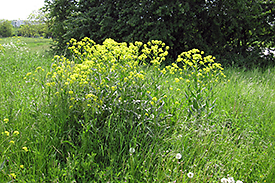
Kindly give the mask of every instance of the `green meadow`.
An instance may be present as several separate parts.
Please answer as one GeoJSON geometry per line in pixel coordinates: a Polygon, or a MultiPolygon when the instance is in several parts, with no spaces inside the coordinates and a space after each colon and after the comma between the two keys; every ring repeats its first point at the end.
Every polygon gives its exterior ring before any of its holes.
{"type": "Polygon", "coordinates": [[[100,45],[88,39],[78,42],[70,40],[67,52],[71,51],[73,55],[67,58],[61,55],[54,55],[49,52],[52,40],[41,38],[0,38],[0,182],[149,182],[235,182],[239,183],[262,182],[275,182],[275,150],[274,146],[275,134],[275,68],[246,70],[238,68],[223,68],[214,57],[195,49],[181,54],[175,63],[165,67],[160,64],[166,57],[168,48],[162,42],[154,41],[149,43],[121,44],[109,39],[100,45]]]}

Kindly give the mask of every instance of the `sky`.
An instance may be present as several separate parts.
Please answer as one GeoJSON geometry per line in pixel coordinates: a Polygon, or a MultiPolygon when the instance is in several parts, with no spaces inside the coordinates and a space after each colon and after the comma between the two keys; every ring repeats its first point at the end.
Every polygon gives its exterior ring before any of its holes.
{"type": "Polygon", "coordinates": [[[1,19],[10,20],[26,20],[31,13],[35,10],[37,10],[42,7],[43,7],[44,4],[44,0],[0,0],[0,21],[1,19]]]}

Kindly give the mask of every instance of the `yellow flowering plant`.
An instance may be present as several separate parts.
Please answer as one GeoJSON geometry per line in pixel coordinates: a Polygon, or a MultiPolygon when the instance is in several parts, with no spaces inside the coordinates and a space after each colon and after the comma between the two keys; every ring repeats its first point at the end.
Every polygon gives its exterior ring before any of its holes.
{"type": "MultiPolygon", "coordinates": [[[[118,43],[111,39],[107,39],[101,44],[97,44],[88,38],[85,38],[80,41],[73,39],[68,43],[68,48],[72,54],[73,61],[58,55],[54,56],[53,63],[50,72],[47,73],[45,86],[51,97],[50,102],[55,109],[66,109],[71,118],[81,122],[82,128],[84,124],[83,121],[87,118],[97,119],[97,121],[104,121],[111,117],[117,120],[130,120],[123,128],[130,129],[132,125],[141,127],[153,134],[158,130],[153,128],[160,128],[161,125],[155,125],[162,121],[168,115],[162,110],[164,102],[149,93],[143,91],[154,91],[158,85],[157,81],[152,81],[147,78],[148,73],[145,73],[143,67],[145,58],[152,60],[151,65],[157,69],[167,54],[164,43],[157,41],[150,41],[145,47],[142,42],[129,43],[118,43]]],[[[102,124],[100,123],[96,125],[101,128],[102,124]]]]}
{"type": "MultiPolygon", "coordinates": [[[[83,118],[83,111],[90,111],[91,115],[100,114],[105,117],[120,109],[126,113],[133,115],[140,121],[140,115],[144,120],[149,119],[148,116],[157,116],[155,115],[148,115],[148,109],[146,109],[145,104],[151,106],[150,110],[157,111],[152,108],[166,107],[165,103],[166,97],[163,101],[161,97],[169,93],[158,91],[161,84],[154,81],[150,81],[149,75],[154,78],[161,76],[174,77],[174,85],[168,87],[168,91],[174,91],[180,94],[183,90],[188,102],[182,106],[189,108],[189,116],[207,111],[213,107],[214,101],[210,102],[211,90],[220,79],[220,76],[224,76],[221,65],[215,62],[213,56],[204,56],[203,52],[196,49],[181,53],[175,62],[165,67],[161,67],[161,63],[167,56],[169,48],[162,41],[153,40],[145,44],[138,42],[128,44],[126,43],[118,43],[111,39],[107,39],[101,44],[97,44],[89,38],[85,38],[80,41],[72,38],[68,44],[68,49],[71,51],[73,60],[69,60],[63,56],[54,56],[52,67],[50,72],[47,73],[45,85],[53,101],[57,101],[55,107],[57,108],[64,104],[73,115],[74,111],[79,111],[76,118],[83,118]],[[147,73],[144,72],[144,65],[153,69],[147,73]],[[186,86],[184,90],[176,86],[183,83],[186,86]],[[149,90],[154,92],[149,94],[141,90],[149,90]],[[155,102],[155,97],[161,98],[155,102]],[[143,107],[138,107],[134,105],[143,105],[143,107]],[[134,109],[136,110],[127,110],[127,108],[134,109]]],[[[181,106],[182,101],[175,101],[177,106],[181,106]]],[[[176,111],[176,108],[172,110],[176,111]]]]}
{"type": "Polygon", "coordinates": [[[172,64],[172,67],[179,72],[182,79],[187,85],[185,91],[185,95],[188,103],[188,107],[189,117],[192,115],[196,115],[200,116],[204,111],[207,115],[211,114],[212,110],[214,106],[215,100],[211,100],[212,94],[212,89],[220,82],[222,82],[222,78],[226,77],[223,72],[223,69],[220,64],[215,62],[215,57],[209,55],[204,57],[204,52],[197,49],[193,49],[186,52],[181,53],[178,57],[176,61],[177,64],[172,64]],[[180,65],[181,67],[177,66],[180,65]]]}
{"type": "MultiPolygon", "coordinates": [[[[57,148],[65,157],[74,149],[81,146],[81,149],[92,149],[96,154],[97,159],[103,162],[107,162],[114,157],[121,163],[126,149],[139,146],[139,147],[148,146],[148,142],[152,143],[156,142],[166,133],[170,133],[176,123],[180,122],[179,118],[203,113],[212,107],[211,87],[215,87],[215,80],[222,75],[222,69],[220,65],[215,63],[213,57],[207,56],[197,50],[182,53],[175,62],[167,66],[160,65],[167,55],[169,47],[160,41],[151,41],[145,44],[140,42],[128,43],[118,43],[111,39],[107,39],[101,44],[97,44],[88,38],[79,41],[72,39],[68,44],[68,48],[73,57],[68,58],[58,55],[54,56],[49,72],[43,78],[42,68],[38,67],[34,72],[25,73],[27,83],[40,82],[44,95],[43,102],[44,111],[53,122],[54,134],[65,142],[57,148]],[[120,153],[109,153],[121,151],[120,153]]],[[[29,153],[27,148],[22,148],[23,153],[29,153]]]]}

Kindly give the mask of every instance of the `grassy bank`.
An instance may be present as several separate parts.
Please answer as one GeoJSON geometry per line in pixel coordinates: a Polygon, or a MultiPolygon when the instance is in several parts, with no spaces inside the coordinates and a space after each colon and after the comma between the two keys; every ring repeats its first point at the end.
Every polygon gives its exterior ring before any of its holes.
{"type": "MultiPolygon", "coordinates": [[[[114,53],[124,55],[133,54],[134,46],[130,48],[110,41],[105,44],[109,47],[108,51],[98,44],[93,56],[82,53],[93,47],[85,47],[78,53],[73,40],[70,45],[75,55],[73,62],[62,57],[45,54],[44,49],[49,48],[50,40],[26,38],[9,38],[0,40],[5,50],[0,53],[0,123],[1,127],[0,144],[0,180],[15,182],[220,182],[226,178],[248,182],[273,182],[275,178],[274,163],[275,151],[274,147],[275,123],[275,98],[274,94],[275,68],[270,68],[263,72],[257,69],[246,71],[230,68],[221,71],[227,76],[212,76],[202,70],[196,69],[193,64],[182,62],[187,67],[185,72],[173,65],[167,68],[158,70],[158,64],[165,55],[165,46],[162,52],[150,56],[152,47],[148,46],[147,57],[135,58],[143,61],[156,60],[148,68],[148,62],[144,62],[143,66],[136,65],[132,58],[113,57],[114,53]]],[[[187,53],[181,57],[194,56],[199,60],[208,57],[211,64],[212,58],[203,55],[203,53],[194,51],[194,53],[187,53]]],[[[161,43],[150,43],[161,47],[161,43]]]]}

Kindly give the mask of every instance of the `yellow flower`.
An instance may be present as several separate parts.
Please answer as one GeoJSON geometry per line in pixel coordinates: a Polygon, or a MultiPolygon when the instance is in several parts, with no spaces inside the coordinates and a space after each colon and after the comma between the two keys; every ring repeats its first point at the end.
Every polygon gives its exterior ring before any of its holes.
{"type": "Polygon", "coordinates": [[[14,135],[18,135],[20,133],[18,131],[14,131],[13,133],[14,135]]]}
{"type": "Polygon", "coordinates": [[[189,83],[191,81],[188,79],[186,79],[186,82],[189,83]]]}
{"type": "Polygon", "coordinates": [[[149,116],[149,114],[147,113],[144,114],[147,116],[149,116]]]}
{"type": "Polygon", "coordinates": [[[6,123],[10,122],[9,121],[9,119],[5,118],[3,121],[6,123]]]}
{"type": "Polygon", "coordinates": [[[156,102],[158,100],[156,99],[158,98],[154,97],[153,96],[152,101],[156,102]]]}
{"type": "Polygon", "coordinates": [[[153,101],[149,102],[152,104],[150,105],[154,105],[154,102],[153,101]]]}
{"type": "Polygon", "coordinates": [[[27,147],[26,148],[25,146],[21,148],[26,152],[28,152],[29,151],[27,147]]]}
{"type": "Polygon", "coordinates": [[[116,90],[116,86],[112,86],[111,88],[114,92],[116,90]]]}
{"type": "Polygon", "coordinates": [[[11,134],[7,131],[3,132],[8,136],[11,134]]]}
{"type": "Polygon", "coordinates": [[[67,92],[70,94],[71,94],[75,93],[72,91],[67,92]]]}
{"type": "Polygon", "coordinates": [[[21,167],[23,170],[24,166],[25,165],[20,165],[20,169],[21,167]]]}
{"type": "Polygon", "coordinates": [[[30,72],[26,74],[26,78],[27,77],[33,73],[30,72]]]}
{"type": "Polygon", "coordinates": [[[176,83],[180,81],[178,78],[175,78],[175,81],[176,83]]]}
{"type": "Polygon", "coordinates": [[[180,103],[176,101],[175,104],[176,105],[178,105],[180,103]]]}
{"type": "Polygon", "coordinates": [[[36,68],[36,70],[40,70],[41,69],[42,71],[42,67],[40,66],[36,68]]]}
{"type": "Polygon", "coordinates": [[[8,142],[11,144],[12,144],[16,143],[13,141],[8,142]]]}
{"type": "Polygon", "coordinates": [[[9,174],[10,177],[16,179],[16,177],[15,173],[13,173],[9,174]]]}

